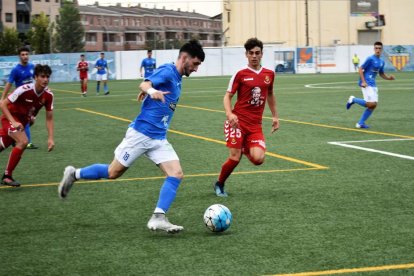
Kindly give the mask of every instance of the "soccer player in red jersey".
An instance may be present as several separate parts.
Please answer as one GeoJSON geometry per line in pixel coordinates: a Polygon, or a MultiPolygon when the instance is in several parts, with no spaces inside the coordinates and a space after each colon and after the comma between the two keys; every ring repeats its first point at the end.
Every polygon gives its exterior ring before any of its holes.
{"type": "Polygon", "coordinates": [[[86,97],[87,93],[87,89],[88,73],[88,63],[89,62],[85,61],[85,55],[81,53],[80,58],[81,60],[78,62],[77,67],[77,71],[79,71],[79,74],[81,86],[81,94],[82,96],[86,97]]]}
{"type": "Polygon", "coordinates": [[[224,189],[225,182],[230,175],[239,163],[243,154],[255,165],[261,165],[264,161],[266,148],[264,135],[262,129],[262,116],[264,111],[266,100],[272,115],[272,133],[279,128],[279,121],[276,106],[276,98],[273,91],[273,87],[275,74],[272,70],[267,69],[261,66],[261,61],[263,54],[263,43],[256,38],[249,38],[244,45],[248,64],[247,68],[238,71],[231,79],[223,101],[227,119],[224,125],[224,130],[227,146],[229,149],[229,156],[222,166],[218,180],[214,184],[214,190],[217,196],[224,197],[228,197],[224,189]],[[237,93],[237,101],[232,109],[232,98],[237,93]]]}
{"type": "Polygon", "coordinates": [[[43,65],[37,64],[34,70],[35,83],[26,84],[19,87],[5,99],[0,104],[3,113],[0,118],[2,126],[0,129],[0,152],[7,148],[14,143],[15,145],[11,151],[1,183],[5,185],[17,187],[21,184],[13,179],[12,174],[19,162],[28,143],[28,138],[24,130],[24,126],[33,121],[41,108],[45,106],[46,112],[46,125],[48,132],[48,152],[54,149],[54,132],[53,109],[53,94],[48,88],[49,79],[52,72],[48,65],[43,65]]]}

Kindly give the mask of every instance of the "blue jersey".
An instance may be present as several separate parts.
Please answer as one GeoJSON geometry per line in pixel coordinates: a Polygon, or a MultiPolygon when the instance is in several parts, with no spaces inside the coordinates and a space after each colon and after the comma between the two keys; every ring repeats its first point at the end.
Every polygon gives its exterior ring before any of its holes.
{"type": "MultiPolygon", "coordinates": [[[[375,87],[376,87],[376,78],[378,73],[384,73],[384,68],[385,62],[379,57],[375,55],[373,55],[368,57],[361,67],[364,71],[363,73],[364,75],[365,80],[368,86],[375,87]]],[[[359,82],[359,86],[361,86],[362,82],[360,78],[359,82]]]]}
{"type": "Polygon", "coordinates": [[[168,129],[181,93],[181,85],[182,77],[173,64],[164,64],[157,69],[150,77],[145,79],[152,82],[152,86],[157,90],[171,93],[164,95],[165,103],[158,100],[153,100],[147,95],[142,103],[141,112],[129,126],[132,127],[139,132],[151,138],[161,140],[166,138],[166,134],[168,129]]]}
{"type": "Polygon", "coordinates": [[[98,69],[97,74],[101,75],[106,74],[107,62],[105,59],[98,59],[95,64],[95,67],[99,67],[102,69],[98,69]]]}
{"type": "Polygon", "coordinates": [[[156,60],[153,58],[146,58],[142,60],[141,67],[143,67],[145,72],[144,77],[146,78],[152,75],[156,67],[156,60]]]}
{"type": "Polygon", "coordinates": [[[9,76],[8,81],[10,83],[14,83],[16,88],[24,84],[33,83],[34,65],[35,64],[29,63],[25,66],[19,63],[19,64],[14,67],[11,72],[9,76]]]}

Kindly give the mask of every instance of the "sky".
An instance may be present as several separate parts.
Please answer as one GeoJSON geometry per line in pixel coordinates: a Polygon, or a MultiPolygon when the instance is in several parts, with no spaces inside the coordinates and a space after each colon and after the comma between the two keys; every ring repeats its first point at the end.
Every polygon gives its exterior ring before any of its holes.
{"type": "Polygon", "coordinates": [[[188,11],[192,12],[194,10],[200,14],[204,14],[209,16],[213,16],[222,13],[222,0],[150,0],[148,1],[144,0],[142,1],[134,0],[78,0],[79,5],[92,5],[97,1],[101,5],[114,5],[121,2],[122,6],[134,5],[134,6],[140,3],[142,7],[152,8],[155,6],[158,8],[162,8],[165,6],[166,9],[172,9],[177,10],[179,7],[181,11],[188,11]]]}

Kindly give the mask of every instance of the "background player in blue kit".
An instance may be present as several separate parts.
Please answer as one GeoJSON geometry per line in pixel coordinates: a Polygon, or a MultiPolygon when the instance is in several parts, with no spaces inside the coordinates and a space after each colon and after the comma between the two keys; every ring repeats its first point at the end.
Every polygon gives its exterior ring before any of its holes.
{"type": "MultiPolygon", "coordinates": [[[[10,74],[1,97],[1,101],[5,100],[14,82],[16,88],[17,88],[25,84],[32,83],[34,74],[34,64],[29,62],[29,49],[26,47],[21,47],[18,51],[19,58],[21,62],[15,66],[12,70],[10,74]]],[[[28,139],[29,143],[26,148],[29,149],[37,149],[38,147],[34,145],[31,141],[30,125],[34,123],[35,118],[33,117],[30,123],[25,126],[25,132],[28,139]]]]}
{"type": "Polygon", "coordinates": [[[104,85],[104,95],[108,95],[109,94],[109,90],[107,84],[108,75],[108,71],[109,71],[107,62],[104,57],[106,55],[103,53],[104,52],[100,53],[100,59],[97,60],[95,64],[95,68],[97,69],[96,77],[97,83],[96,90],[97,95],[99,95],[100,91],[100,82],[103,81],[104,85]]]}
{"type": "Polygon", "coordinates": [[[152,50],[148,50],[147,53],[147,58],[143,59],[141,63],[140,70],[141,77],[147,78],[147,77],[151,76],[156,68],[156,59],[152,58],[152,50]],[[142,69],[144,69],[144,74],[142,73],[142,69]]]}
{"type": "Polygon", "coordinates": [[[355,103],[362,106],[366,108],[361,117],[358,123],[356,123],[356,128],[369,128],[369,126],[365,124],[366,120],[369,118],[376,107],[378,102],[378,89],[376,85],[376,78],[378,73],[383,79],[388,80],[394,80],[394,76],[389,74],[389,76],[384,73],[384,68],[385,62],[381,59],[381,55],[383,50],[383,44],[380,42],[374,42],[374,50],[375,54],[368,57],[364,63],[360,66],[359,71],[360,78],[359,82],[363,95],[363,99],[350,96],[347,102],[346,107],[348,109],[355,103]]]}
{"type": "Polygon", "coordinates": [[[58,189],[59,194],[61,198],[66,198],[74,182],[80,179],[114,179],[120,177],[133,163],[140,156],[144,155],[153,161],[164,173],[166,177],[160,191],[159,198],[155,210],[146,227],[152,230],[162,230],[171,233],[180,232],[184,227],[170,223],[165,215],[175,198],[177,190],[183,177],[183,172],[177,155],[171,144],[166,139],[167,132],[181,93],[181,84],[183,75],[187,76],[196,71],[205,58],[205,54],[202,47],[197,40],[190,40],[180,48],[179,55],[175,64],[165,64],[161,66],[149,77],[144,80],[140,85],[141,92],[137,98],[143,98],[141,112],[130,125],[123,140],[115,150],[112,164],[94,164],[85,168],[76,169],[72,166],[66,167],[58,189]]]}

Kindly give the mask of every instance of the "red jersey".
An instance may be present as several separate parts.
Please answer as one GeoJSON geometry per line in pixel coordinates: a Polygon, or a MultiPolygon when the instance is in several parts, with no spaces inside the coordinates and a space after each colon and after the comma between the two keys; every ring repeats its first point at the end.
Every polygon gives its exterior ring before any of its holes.
{"type": "Polygon", "coordinates": [[[273,86],[275,75],[275,73],[271,70],[261,67],[261,69],[257,71],[250,68],[246,68],[238,71],[230,80],[227,92],[234,94],[237,92],[237,99],[232,112],[237,115],[238,119],[243,125],[250,126],[261,126],[262,122],[262,117],[266,103],[267,97],[269,93],[273,93],[273,86]]]}
{"type": "MultiPolygon", "coordinates": [[[[53,111],[53,93],[46,87],[43,91],[38,94],[35,90],[35,84],[31,83],[19,87],[12,93],[8,96],[9,102],[8,108],[13,117],[17,120],[24,126],[29,122],[31,116],[36,116],[40,109],[44,106],[47,111],[53,111]]],[[[0,119],[6,118],[3,113],[0,119]]]]}
{"type": "Polygon", "coordinates": [[[84,61],[79,61],[77,66],[77,70],[78,68],[79,70],[80,79],[84,79],[88,77],[88,73],[87,75],[88,69],[88,62],[84,61]]]}

